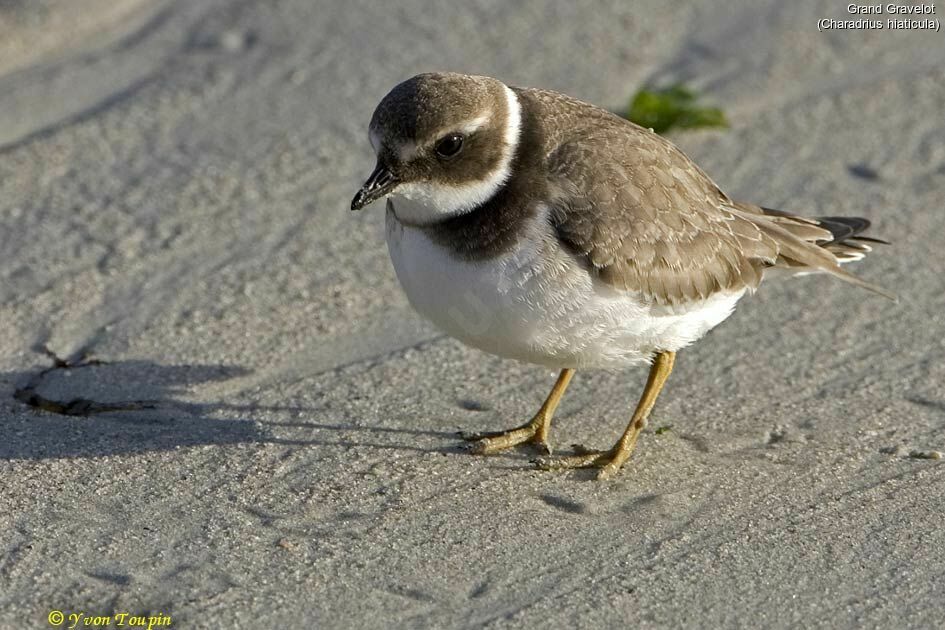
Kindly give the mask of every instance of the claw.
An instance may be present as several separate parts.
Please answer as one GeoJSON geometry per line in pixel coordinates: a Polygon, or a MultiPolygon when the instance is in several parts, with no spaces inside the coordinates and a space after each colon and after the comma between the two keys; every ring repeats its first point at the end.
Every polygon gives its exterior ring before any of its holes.
{"type": "Polygon", "coordinates": [[[481,433],[461,433],[461,438],[472,443],[467,448],[472,454],[483,455],[493,454],[523,444],[531,444],[538,448],[540,453],[547,455],[551,454],[551,449],[545,440],[541,439],[538,427],[531,423],[509,431],[481,433]]]}
{"type": "Polygon", "coordinates": [[[543,457],[537,458],[531,461],[538,469],[547,471],[564,470],[583,468],[601,468],[596,479],[601,480],[609,479],[615,475],[629,456],[629,449],[624,450],[617,448],[607,451],[594,450],[580,445],[572,445],[577,454],[563,457],[543,457]]]}
{"type": "Polygon", "coordinates": [[[466,448],[469,453],[476,455],[484,455],[489,454],[489,445],[487,439],[480,439],[472,443],[467,445],[466,448]]]}
{"type": "Polygon", "coordinates": [[[609,451],[599,451],[581,448],[576,455],[557,457],[541,457],[532,461],[538,469],[547,471],[594,467],[600,467],[606,465],[611,454],[609,451]]]}

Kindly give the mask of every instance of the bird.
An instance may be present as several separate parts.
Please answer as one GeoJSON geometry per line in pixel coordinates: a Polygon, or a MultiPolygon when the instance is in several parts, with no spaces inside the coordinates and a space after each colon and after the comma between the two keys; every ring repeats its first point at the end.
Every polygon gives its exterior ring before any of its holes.
{"type": "Polygon", "coordinates": [[[353,211],[386,197],[386,240],[396,276],[413,308],[450,336],[487,353],[555,369],[559,375],[543,404],[528,422],[509,430],[462,434],[475,454],[491,454],[524,444],[538,449],[541,455],[534,462],[540,470],[595,469],[598,480],[613,477],[629,459],[674,365],[677,354],[727,318],[743,296],[754,292],[768,275],[823,273],[895,300],[894,295],[847,272],[840,264],[862,259],[880,239],[865,235],[871,222],[859,217],[805,217],[731,199],[692,160],[666,138],[595,105],[547,89],[512,87],[495,78],[447,72],[419,73],[397,85],[376,105],[367,133],[376,157],[376,167],[350,202],[353,211]],[[650,365],[647,382],[623,434],[609,450],[579,448],[571,455],[553,456],[549,441],[551,419],[576,370],[625,368],[650,365]]]}

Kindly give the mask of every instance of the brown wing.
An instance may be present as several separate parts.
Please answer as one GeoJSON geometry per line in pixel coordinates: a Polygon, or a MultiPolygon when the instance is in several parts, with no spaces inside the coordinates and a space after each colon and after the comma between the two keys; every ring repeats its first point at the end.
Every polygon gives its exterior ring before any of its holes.
{"type": "Polygon", "coordinates": [[[757,288],[767,266],[828,272],[842,279],[888,296],[889,294],[842,270],[834,253],[822,246],[835,236],[818,221],[765,210],[757,206],[732,202],[689,158],[661,136],[615,117],[604,124],[598,117],[593,128],[574,129],[571,141],[564,137],[546,159],[552,200],[552,220],[562,242],[577,255],[583,257],[602,281],[619,289],[638,292],[657,304],[673,304],[706,297],[717,292],[757,288]]]}
{"type": "Polygon", "coordinates": [[[662,137],[628,124],[616,125],[580,135],[580,141],[562,143],[548,158],[554,202],[553,220],[561,240],[575,253],[584,257],[601,280],[617,288],[640,292],[658,304],[670,304],[706,297],[719,291],[758,287],[764,267],[775,264],[780,252],[775,238],[738,213],[729,200],[695,164],[662,137]]]}

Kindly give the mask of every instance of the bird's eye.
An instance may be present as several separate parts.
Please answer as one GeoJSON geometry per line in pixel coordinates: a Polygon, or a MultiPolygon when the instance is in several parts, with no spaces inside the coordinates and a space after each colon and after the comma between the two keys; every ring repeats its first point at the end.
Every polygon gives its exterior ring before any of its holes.
{"type": "Polygon", "coordinates": [[[437,144],[435,148],[435,151],[438,156],[442,158],[449,158],[458,154],[462,147],[464,139],[461,134],[450,134],[441,139],[437,144]]]}

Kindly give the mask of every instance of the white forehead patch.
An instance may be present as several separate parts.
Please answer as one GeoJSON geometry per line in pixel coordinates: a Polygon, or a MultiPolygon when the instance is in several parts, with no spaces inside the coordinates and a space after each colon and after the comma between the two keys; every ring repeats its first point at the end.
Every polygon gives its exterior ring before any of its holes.
{"type": "MultiPolygon", "coordinates": [[[[518,145],[521,123],[521,108],[518,98],[510,88],[504,85],[507,107],[506,129],[503,135],[503,149],[498,165],[484,179],[459,185],[429,182],[410,182],[399,185],[394,192],[395,202],[394,206],[397,217],[405,222],[420,225],[435,222],[451,215],[459,215],[470,211],[487,201],[500,190],[511,174],[511,163],[518,145]]],[[[489,122],[490,116],[481,116],[467,123],[462,129],[467,134],[466,128],[473,126],[472,131],[489,122]]]]}
{"type": "Polygon", "coordinates": [[[417,145],[412,141],[404,141],[398,148],[398,156],[401,162],[408,162],[416,156],[417,152],[417,145]]]}
{"type": "Polygon", "coordinates": [[[369,141],[376,155],[379,151],[381,146],[381,138],[379,134],[376,129],[372,128],[369,131],[369,141]]]}

